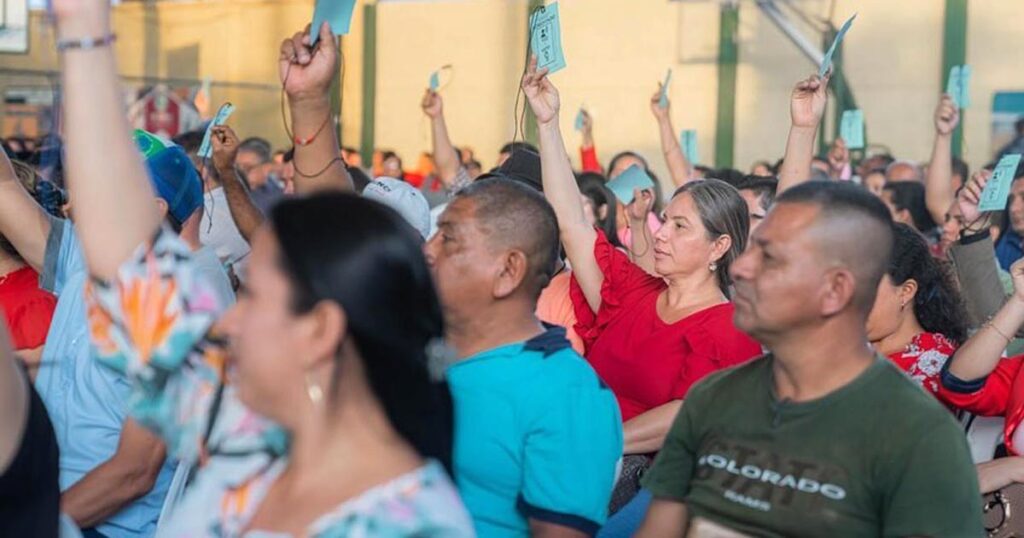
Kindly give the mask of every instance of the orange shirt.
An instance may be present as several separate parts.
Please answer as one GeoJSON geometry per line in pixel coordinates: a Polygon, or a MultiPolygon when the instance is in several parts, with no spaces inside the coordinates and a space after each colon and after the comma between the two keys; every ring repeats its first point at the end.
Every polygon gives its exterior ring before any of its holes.
{"type": "Polygon", "coordinates": [[[549,324],[558,325],[567,328],[567,337],[575,351],[582,356],[585,351],[583,341],[574,329],[577,321],[569,291],[571,278],[570,272],[564,271],[554,277],[548,287],[544,289],[538,300],[536,314],[540,320],[549,324]]]}

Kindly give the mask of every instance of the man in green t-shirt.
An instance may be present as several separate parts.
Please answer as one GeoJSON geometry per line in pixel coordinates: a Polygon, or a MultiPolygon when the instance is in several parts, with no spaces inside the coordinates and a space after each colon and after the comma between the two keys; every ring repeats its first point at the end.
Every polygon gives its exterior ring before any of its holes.
{"type": "Polygon", "coordinates": [[[866,191],[849,184],[812,182],[799,185],[782,194],[754,235],[750,248],[732,265],[736,325],[758,339],[772,352],[768,356],[711,376],[691,390],[644,485],[655,496],[639,534],[645,537],[696,535],[732,536],[728,531],[766,536],[896,536],[967,537],[983,535],[977,480],[965,438],[950,413],[888,362],[870,351],[864,325],[889,258],[892,241],[890,216],[884,205],[866,191]]]}

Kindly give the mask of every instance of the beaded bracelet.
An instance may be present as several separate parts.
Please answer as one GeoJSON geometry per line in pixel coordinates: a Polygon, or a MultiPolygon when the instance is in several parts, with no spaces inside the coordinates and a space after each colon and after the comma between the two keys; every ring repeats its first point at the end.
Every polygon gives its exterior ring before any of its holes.
{"type": "Polygon", "coordinates": [[[116,34],[111,33],[106,36],[76,39],[58,40],[56,45],[57,51],[62,52],[69,50],[90,50],[109,46],[116,41],[116,34]]]}

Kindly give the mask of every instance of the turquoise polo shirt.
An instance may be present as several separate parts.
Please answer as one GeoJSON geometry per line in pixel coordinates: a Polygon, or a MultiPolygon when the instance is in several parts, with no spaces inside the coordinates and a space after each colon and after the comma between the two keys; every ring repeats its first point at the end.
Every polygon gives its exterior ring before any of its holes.
{"type": "Polygon", "coordinates": [[[593,535],[606,520],[608,506],[624,444],[621,417],[614,395],[584,359],[572,350],[562,327],[553,327],[536,338],[486,351],[449,366],[447,374],[455,410],[454,468],[459,491],[481,538],[529,536],[528,518],[571,527],[593,535]]]}

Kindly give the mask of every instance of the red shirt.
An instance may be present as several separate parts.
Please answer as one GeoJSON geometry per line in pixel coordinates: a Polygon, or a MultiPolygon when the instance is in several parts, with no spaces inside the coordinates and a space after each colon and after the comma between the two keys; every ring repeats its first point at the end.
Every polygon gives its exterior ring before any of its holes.
{"type": "Polygon", "coordinates": [[[940,388],[939,395],[942,400],[948,402],[956,407],[981,416],[1005,417],[1004,428],[1004,441],[1009,452],[1013,455],[1024,455],[1024,447],[1014,446],[1014,434],[1024,420],[1024,377],[1021,370],[1024,355],[1001,359],[994,370],[985,378],[983,387],[973,392],[966,392],[944,385],[940,388]]]}
{"type": "Polygon", "coordinates": [[[918,384],[933,395],[937,395],[941,386],[940,374],[943,367],[949,358],[956,351],[956,345],[942,334],[925,332],[915,336],[909,345],[902,351],[888,355],[889,359],[905,372],[918,384]]]}
{"type": "Polygon", "coordinates": [[[575,328],[588,348],[587,359],[616,395],[624,422],[671,401],[684,398],[692,385],[712,372],[736,365],[762,354],[761,346],[732,324],[733,306],[729,302],[700,311],[672,324],[664,323],[657,314],[657,297],[668,287],[663,279],[649,275],[630,261],[625,254],[612,246],[600,231],[594,249],[596,260],[604,276],[601,292],[602,305],[596,315],[591,310],[575,278],[570,290],[578,322],[575,328]]]}
{"type": "Polygon", "coordinates": [[[38,348],[44,344],[56,305],[56,298],[39,287],[37,273],[30,267],[24,267],[0,278],[0,305],[6,317],[14,348],[18,350],[38,348]]]}

